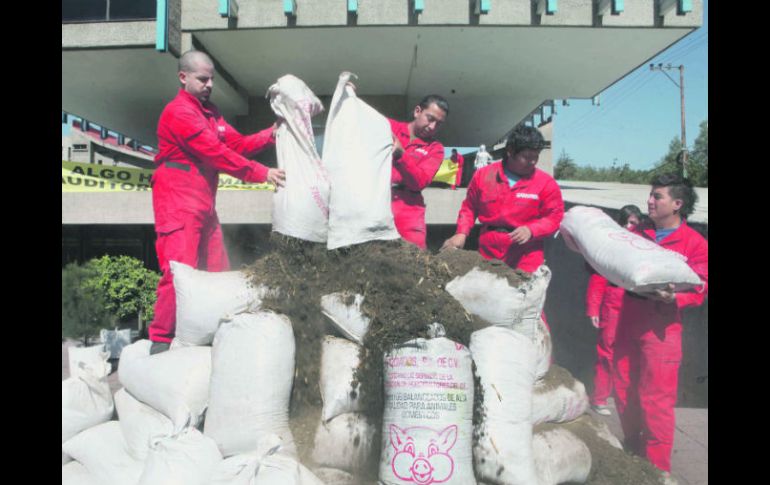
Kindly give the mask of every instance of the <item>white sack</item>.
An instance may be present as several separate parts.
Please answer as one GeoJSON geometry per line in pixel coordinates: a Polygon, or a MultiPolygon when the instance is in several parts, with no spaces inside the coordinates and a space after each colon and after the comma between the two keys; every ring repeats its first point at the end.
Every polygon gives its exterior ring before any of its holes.
{"type": "Polygon", "coordinates": [[[62,467],[62,485],[100,485],[93,478],[90,473],[83,465],[76,461],[71,461],[62,467]]]}
{"type": "Polygon", "coordinates": [[[282,440],[276,434],[267,434],[260,441],[255,451],[245,454],[239,454],[223,460],[218,466],[211,484],[212,485],[325,485],[314,474],[293,457],[284,453],[282,449],[282,440]]]}
{"type": "Polygon", "coordinates": [[[280,77],[268,90],[267,95],[270,99],[271,108],[282,121],[275,132],[277,165],[279,169],[284,169],[286,173],[285,186],[278,189],[273,197],[272,218],[273,230],[286,235],[314,242],[325,242],[327,238],[327,223],[329,216],[329,179],[316,148],[311,119],[315,115],[323,111],[323,106],[319,100],[303,81],[290,74],[280,77]]]}
{"type": "Polygon", "coordinates": [[[361,471],[372,462],[373,442],[376,429],[362,413],[346,413],[337,416],[328,422],[320,422],[315,435],[314,446],[312,457],[313,461],[320,466],[343,470],[355,473],[361,471]]]}
{"type": "Polygon", "coordinates": [[[552,341],[549,329],[548,328],[541,318],[536,326],[534,343],[536,352],[536,369],[535,374],[536,380],[541,378],[546,375],[550,368],[552,353],[552,341]]]}
{"type": "MultiPolygon", "coordinates": [[[[71,371],[75,376],[62,381],[62,443],[84,430],[110,420],[114,412],[114,402],[107,378],[110,366],[107,362],[107,352],[95,351],[95,346],[78,352],[72,352],[75,348],[70,348],[69,358],[71,365],[71,371]]],[[[62,453],[62,464],[69,462],[71,457],[62,453]]]]}
{"type": "Polygon", "coordinates": [[[141,340],[124,348],[119,363],[118,373],[120,381],[129,393],[138,400],[160,412],[171,420],[176,433],[186,426],[197,427],[208,404],[209,384],[211,373],[211,347],[197,346],[176,349],[149,356],[149,350],[152,343],[148,340],[141,340]]]}
{"type": "Polygon", "coordinates": [[[563,384],[554,387],[543,380],[536,383],[533,392],[531,421],[533,425],[547,422],[552,423],[561,423],[571,421],[584,414],[589,406],[589,400],[583,383],[573,378],[571,383],[567,385],[563,384]]]}
{"type": "Polygon", "coordinates": [[[109,354],[109,359],[118,359],[123,348],[126,346],[131,344],[131,329],[114,330],[100,329],[100,339],[105,349],[109,354]]]}
{"type": "Polygon", "coordinates": [[[340,76],[332,99],[324,134],[323,164],[328,171],[332,188],[329,201],[329,227],[327,247],[331,249],[376,240],[392,240],[400,237],[395,227],[391,207],[391,178],[393,137],[389,121],[382,115],[356,96],[355,90],[346,85],[352,74],[344,71],[340,76]]]}
{"type": "Polygon", "coordinates": [[[467,348],[446,338],[412,339],[384,356],[384,378],[385,396],[379,478],[384,484],[400,484],[406,481],[425,483],[438,482],[446,484],[475,484],[472,457],[472,448],[474,389],[471,354],[467,348]]]}
{"type": "Polygon", "coordinates": [[[322,343],[322,348],[319,385],[323,404],[322,413],[322,421],[327,421],[341,414],[363,410],[359,399],[360,383],[354,388],[352,387],[353,375],[360,362],[359,353],[361,349],[359,345],[344,339],[331,336],[325,336],[322,343]]]}
{"type": "Polygon", "coordinates": [[[158,411],[134,398],[124,387],[115,392],[114,398],[120,424],[126,444],[127,451],[135,458],[143,461],[147,456],[151,443],[155,438],[172,436],[174,429],[173,424],[170,419],[158,411]]]}
{"type": "Polygon", "coordinates": [[[585,483],[590,472],[592,460],[590,451],[586,444],[573,433],[563,428],[556,428],[545,431],[541,431],[534,434],[532,442],[532,449],[538,481],[538,485],[555,485],[563,483],[585,483]]]}
{"type": "Polygon", "coordinates": [[[222,319],[248,310],[256,311],[269,291],[266,286],[254,286],[247,275],[241,271],[211,272],[199,270],[180,262],[170,261],[176,298],[176,320],[175,341],[179,340],[178,344],[210,345],[222,319]]]}
{"type": "Polygon", "coordinates": [[[455,278],[446,285],[446,290],[470,313],[484,319],[493,325],[510,328],[528,337],[530,341],[534,341],[536,330],[540,320],[548,286],[551,278],[551,270],[545,265],[541,265],[533,274],[531,279],[518,286],[511,286],[506,278],[475,267],[466,274],[455,278]]]}
{"type": "Polygon", "coordinates": [[[576,206],[566,212],[560,226],[560,230],[568,246],[574,251],[581,253],[589,264],[600,274],[616,285],[635,292],[643,292],[663,287],[674,282],[677,292],[702,285],[700,278],[687,264],[685,256],[662,247],[621,227],[608,215],[598,208],[581,206],[576,206]]]}
{"type": "Polygon", "coordinates": [[[94,482],[101,484],[118,485],[136,485],[142,472],[143,464],[129,455],[126,449],[120,426],[117,421],[109,421],[83,431],[64,443],[62,447],[63,451],[82,464],[88,471],[94,482]]]}
{"type": "Polygon", "coordinates": [[[530,419],[532,408],[532,391],[535,381],[536,355],[533,343],[521,334],[508,328],[493,326],[471,333],[470,347],[476,367],[476,372],[484,392],[483,401],[485,416],[477,431],[479,438],[473,450],[476,473],[480,480],[511,485],[528,485],[536,483],[535,465],[532,453],[532,425],[530,419]]]}
{"type": "Polygon", "coordinates": [[[75,378],[79,377],[84,373],[97,377],[106,377],[111,371],[111,365],[108,361],[109,357],[109,353],[105,351],[103,343],[95,346],[85,347],[67,347],[70,378],[75,378]]]}
{"type": "Polygon", "coordinates": [[[196,428],[187,428],[178,435],[155,439],[151,445],[142,474],[137,485],[209,485],[222,458],[215,442],[201,433],[196,428]]]}
{"type": "Polygon", "coordinates": [[[216,441],[224,457],[256,450],[259,441],[269,434],[274,433],[282,438],[282,450],[289,455],[296,452],[293,437],[288,424],[289,405],[295,362],[295,341],[291,323],[287,317],[270,312],[262,312],[255,314],[245,313],[222,325],[216,336],[213,344],[210,401],[204,426],[204,433],[216,441]]]}
{"type": "Polygon", "coordinates": [[[363,314],[361,307],[364,297],[359,294],[352,294],[349,292],[339,292],[321,296],[321,303],[322,313],[327,316],[337,329],[346,337],[359,345],[363,345],[363,340],[370,324],[370,319],[363,314]]]}

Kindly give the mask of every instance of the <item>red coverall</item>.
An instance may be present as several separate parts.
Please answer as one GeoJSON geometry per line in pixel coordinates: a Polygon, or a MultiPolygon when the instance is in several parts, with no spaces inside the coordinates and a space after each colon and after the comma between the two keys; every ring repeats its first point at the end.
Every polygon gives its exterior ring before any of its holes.
{"type": "Polygon", "coordinates": [[[272,127],[250,136],[243,136],[227,123],[213,104],[203,103],[181,88],[177,95],[165,108],[160,117],[157,129],[159,148],[155,161],[158,166],[152,176],[152,195],[155,223],[157,253],[162,276],[158,285],[154,319],[148,328],[150,340],[157,342],[170,342],[175,334],[176,313],[175,294],[169,264],[172,260],[210,271],[225,271],[230,267],[215,206],[219,171],[224,172],[247,182],[263,182],[267,180],[268,167],[243,157],[250,156],[274,143],[272,127]]]}
{"type": "Polygon", "coordinates": [[[613,350],[615,345],[616,330],[623,297],[625,290],[610,283],[602,276],[589,267],[592,273],[589,280],[586,298],[586,316],[599,316],[599,331],[597,343],[597,361],[595,366],[594,383],[594,389],[590,399],[592,405],[607,405],[607,399],[611,394],[613,389],[612,376],[613,350]]]}
{"type": "Polygon", "coordinates": [[[544,261],[544,239],[557,231],[562,220],[564,212],[564,206],[560,189],[554,179],[546,173],[537,169],[528,177],[523,177],[511,188],[503,171],[503,163],[498,161],[480,169],[475,173],[468,186],[466,197],[462,204],[457,221],[457,233],[469,235],[477,218],[482,224],[479,240],[479,252],[485,259],[498,259],[507,263],[510,267],[533,273],[544,261]],[[513,243],[508,234],[519,226],[527,226],[532,233],[532,238],[523,245],[513,243]]]}
{"type": "Polygon", "coordinates": [[[411,140],[407,122],[401,122],[389,119],[393,135],[399,140],[404,150],[399,158],[393,160],[391,181],[392,207],[395,225],[401,237],[423,249],[427,248],[426,240],[427,230],[425,220],[425,204],[421,191],[430,184],[441,165],[444,155],[444,147],[439,141],[427,141],[416,137],[411,140]]]}
{"type": "Polygon", "coordinates": [[[451,189],[456,189],[456,186],[461,186],[463,171],[464,157],[458,152],[456,155],[455,164],[456,162],[458,166],[455,183],[451,185],[451,189]]]}
{"type": "MultiPolygon", "coordinates": [[[[664,248],[675,251],[687,257],[687,263],[703,282],[703,287],[690,291],[676,293],[676,302],[668,304],[644,298],[625,292],[617,330],[614,363],[616,404],[627,446],[637,453],[642,454],[655,466],[665,471],[670,471],[675,424],[674,408],[677,397],[678,372],[682,357],[681,335],[682,331],[682,309],[703,304],[707,292],[708,270],[708,243],[702,236],[682,221],[681,225],[672,233],[658,243],[664,248]]],[[[646,224],[633,231],[655,242],[655,229],[646,224]]]]}

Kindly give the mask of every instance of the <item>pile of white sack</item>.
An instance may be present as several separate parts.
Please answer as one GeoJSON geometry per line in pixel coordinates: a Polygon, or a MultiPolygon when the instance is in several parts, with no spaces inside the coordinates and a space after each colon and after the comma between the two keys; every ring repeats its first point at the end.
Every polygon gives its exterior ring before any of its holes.
{"type": "MultiPolygon", "coordinates": [[[[295,368],[295,339],[288,317],[259,309],[269,288],[252,286],[240,271],[209,273],[173,262],[178,311],[178,337],[167,352],[149,356],[150,341],[142,340],[123,348],[118,371],[123,388],[111,396],[105,376],[109,373],[108,354],[99,347],[70,350],[72,377],[62,382],[62,433],[63,483],[76,484],[355,484],[375,468],[382,484],[441,483],[551,484],[586,481],[591,469],[591,453],[586,443],[564,427],[533,433],[535,424],[571,422],[585,413],[589,403],[583,385],[551,363],[551,334],[540,317],[551,272],[544,266],[519,287],[476,267],[446,286],[469,313],[496,311],[497,324],[472,333],[469,348],[445,338],[441,324],[430,324],[430,338],[409,340],[383,357],[385,394],[383,422],[372,423],[361,411],[359,388],[352,385],[369,322],[361,311],[363,296],[339,293],[322,296],[322,310],[346,338],[327,335],[322,344],[319,382],[323,403],[309,463],[300,463],[289,423],[289,404],[295,368]],[[466,281],[489,281],[488,289],[467,299],[466,281]],[[474,402],[479,400],[483,419],[474,426],[474,402]],[[475,396],[473,363],[484,397],[475,396]],[[519,303],[499,308],[514,295],[519,303]],[[482,294],[489,302],[478,305],[482,294]]],[[[619,449],[620,445],[608,430],[598,426],[597,435],[619,449]]]]}
{"type": "Polygon", "coordinates": [[[106,379],[110,366],[102,346],[84,349],[70,349],[71,377],[62,383],[62,441],[63,483],[72,484],[288,484],[312,485],[324,483],[298,461],[293,438],[288,424],[289,402],[293,379],[295,342],[291,322],[283,315],[259,310],[260,301],[268,290],[251,286],[241,272],[208,273],[174,262],[173,267],[178,309],[177,337],[169,351],[154,355],[149,354],[151,341],[141,340],[122,349],[118,372],[122,388],[112,396],[106,379]]]}
{"type": "MultiPolygon", "coordinates": [[[[324,339],[320,379],[323,406],[312,459],[326,470],[335,470],[333,483],[355,483],[361,471],[379,458],[379,482],[387,484],[422,483],[462,484],[479,483],[548,485],[566,482],[584,483],[591,470],[591,453],[586,443],[567,429],[558,427],[536,434],[533,426],[543,423],[568,423],[586,414],[589,404],[584,385],[563,369],[551,365],[551,337],[541,317],[551,271],[544,265],[529,280],[513,287],[506,278],[476,267],[445,286],[467,311],[495,324],[471,335],[470,349],[443,337],[439,324],[433,338],[410,340],[384,357],[385,400],[379,457],[373,455],[377,449],[373,440],[380,423],[371,423],[361,412],[359,389],[353,386],[353,372],[360,362],[361,348],[370,320],[360,311],[365,296],[343,292],[327,295],[321,300],[324,313],[345,338],[329,336],[324,339]],[[483,389],[483,420],[474,428],[474,378],[472,362],[483,389]]],[[[621,444],[602,423],[597,423],[595,434],[620,450],[621,444]]]]}

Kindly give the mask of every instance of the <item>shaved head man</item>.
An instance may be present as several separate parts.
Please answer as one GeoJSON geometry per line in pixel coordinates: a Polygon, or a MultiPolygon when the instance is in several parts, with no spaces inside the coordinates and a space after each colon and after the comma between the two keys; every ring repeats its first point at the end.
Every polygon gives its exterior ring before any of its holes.
{"type": "Polygon", "coordinates": [[[209,99],[212,94],[215,68],[212,60],[205,52],[189,51],[180,56],[177,73],[180,86],[177,96],[163,109],[158,125],[158,154],[155,159],[157,167],[152,177],[152,192],[156,237],[156,249],[162,274],[158,287],[154,318],[148,329],[152,343],[151,354],[166,351],[175,335],[176,317],[175,293],[169,262],[176,261],[200,269],[213,272],[229,270],[230,266],[216,209],[216,196],[219,174],[223,172],[247,182],[269,182],[278,187],[283,186],[286,174],[280,169],[267,167],[249,158],[274,144],[274,125],[253,135],[243,135],[226,122],[217,108],[209,99]]]}

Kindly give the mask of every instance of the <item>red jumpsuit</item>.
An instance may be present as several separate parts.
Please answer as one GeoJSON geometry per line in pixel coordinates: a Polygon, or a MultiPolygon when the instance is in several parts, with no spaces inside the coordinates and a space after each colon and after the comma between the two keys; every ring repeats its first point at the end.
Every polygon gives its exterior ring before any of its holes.
{"type": "Polygon", "coordinates": [[[169,261],[176,261],[210,271],[224,271],[229,269],[229,263],[215,206],[219,172],[224,172],[247,182],[266,182],[268,167],[243,157],[250,156],[274,143],[272,127],[250,136],[243,136],[227,123],[214,105],[208,102],[204,104],[181,88],[177,95],[165,108],[161,115],[157,129],[159,148],[155,161],[158,166],[152,176],[152,195],[155,223],[157,253],[162,276],[158,285],[154,319],[148,328],[150,340],[157,342],[170,342],[175,334],[176,301],[169,261]]]}
{"type": "MultiPolygon", "coordinates": [[[[682,359],[682,309],[703,304],[707,292],[708,270],[708,242],[683,221],[677,229],[658,243],[664,248],[675,251],[687,257],[687,263],[703,282],[703,287],[676,294],[676,302],[668,304],[648,299],[625,292],[616,335],[614,365],[616,404],[627,446],[632,450],[647,457],[652,464],[665,471],[670,471],[675,424],[674,409],[677,397],[678,370],[682,359]]],[[[655,229],[646,224],[633,231],[655,242],[655,229]]]]}
{"type": "Polygon", "coordinates": [[[444,147],[439,141],[427,141],[416,137],[411,140],[407,122],[401,122],[390,119],[392,133],[400,142],[404,150],[399,158],[393,160],[391,184],[392,208],[395,225],[401,237],[423,249],[427,248],[426,240],[427,232],[425,220],[425,204],[421,191],[430,184],[441,165],[444,155],[444,147]]]}
{"type": "Polygon", "coordinates": [[[597,361],[595,366],[594,383],[594,389],[590,399],[592,405],[607,405],[607,399],[611,394],[613,389],[612,378],[612,364],[618,318],[625,290],[608,282],[606,278],[595,272],[589,267],[592,272],[589,281],[586,298],[586,313],[588,317],[599,316],[599,331],[597,343],[597,361]]]}
{"type": "Polygon", "coordinates": [[[456,162],[458,166],[455,183],[451,185],[451,189],[456,189],[456,186],[461,186],[463,172],[464,156],[458,152],[456,155],[455,164],[456,162]]]}
{"type": "Polygon", "coordinates": [[[560,189],[554,179],[546,173],[537,168],[529,177],[523,177],[511,188],[503,171],[503,163],[498,161],[480,169],[475,173],[468,186],[466,197],[462,204],[457,221],[457,233],[469,235],[477,218],[482,224],[479,240],[479,252],[485,259],[498,259],[507,263],[510,267],[533,273],[544,261],[544,239],[554,234],[558,229],[564,214],[564,206],[560,189]],[[509,233],[521,226],[527,226],[532,233],[532,239],[521,245],[512,242],[509,233]]]}

